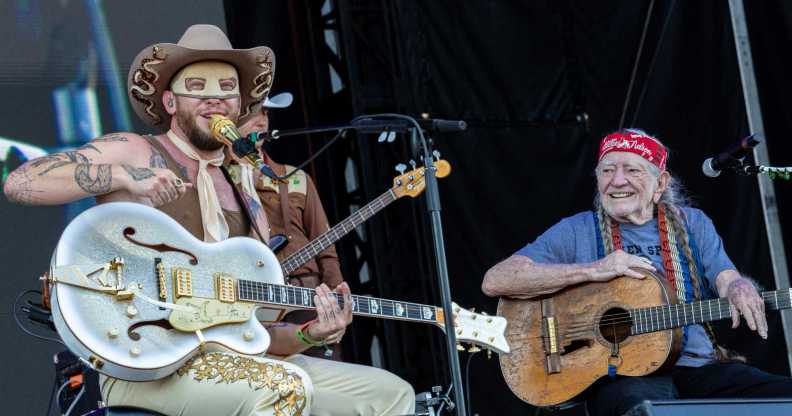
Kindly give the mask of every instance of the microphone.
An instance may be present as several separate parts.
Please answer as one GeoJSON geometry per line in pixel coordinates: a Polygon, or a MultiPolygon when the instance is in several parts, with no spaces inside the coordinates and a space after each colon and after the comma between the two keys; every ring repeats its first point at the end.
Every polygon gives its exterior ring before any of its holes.
{"type": "Polygon", "coordinates": [[[703,163],[702,170],[705,175],[712,178],[718,177],[723,169],[735,167],[740,164],[742,160],[753,147],[760,143],[759,139],[753,138],[755,134],[751,134],[730,147],[723,152],[714,157],[707,158],[703,163]]]}
{"type": "Polygon", "coordinates": [[[272,169],[261,159],[255,146],[255,142],[242,137],[234,123],[226,117],[215,114],[210,117],[209,126],[211,132],[214,138],[230,148],[235,155],[240,158],[245,160],[257,168],[260,172],[269,177],[274,179],[278,178],[272,169]]]}

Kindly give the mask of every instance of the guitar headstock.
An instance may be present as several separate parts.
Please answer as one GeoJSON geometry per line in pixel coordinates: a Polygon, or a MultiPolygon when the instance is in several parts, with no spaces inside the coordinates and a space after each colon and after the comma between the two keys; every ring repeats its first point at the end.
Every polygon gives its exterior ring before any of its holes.
{"type": "MultiPolygon", "coordinates": [[[[398,199],[404,196],[416,197],[422,193],[425,188],[425,167],[424,166],[402,173],[393,179],[393,191],[398,199]]],[[[436,168],[435,175],[438,178],[443,178],[449,175],[451,171],[451,165],[445,160],[439,159],[434,161],[434,167],[436,168]]]]}
{"type": "MultiPolygon", "coordinates": [[[[509,354],[510,348],[505,338],[505,333],[507,322],[505,318],[498,316],[494,316],[481,313],[477,313],[460,307],[456,303],[452,303],[452,306],[454,314],[453,319],[456,337],[458,342],[469,343],[489,349],[501,354],[509,354]]],[[[471,348],[471,352],[477,349],[471,348]]]]}

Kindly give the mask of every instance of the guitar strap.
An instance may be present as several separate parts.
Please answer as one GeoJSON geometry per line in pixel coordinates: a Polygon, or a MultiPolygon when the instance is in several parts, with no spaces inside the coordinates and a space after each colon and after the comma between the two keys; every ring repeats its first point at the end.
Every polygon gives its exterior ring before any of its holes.
{"type": "MultiPolygon", "coordinates": [[[[689,302],[696,298],[702,297],[703,290],[714,291],[706,279],[696,279],[696,284],[692,282],[691,267],[686,257],[679,255],[679,248],[676,239],[668,230],[665,215],[665,208],[661,206],[658,210],[658,229],[660,236],[662,250],[663,266],[665,270],[665,277],[676,291],[679,299],[685,302],[689,302]]],[[[713,329],[709,323],[704,323],[703,326],[713,345],[717,360],[723,362],[747,362],[745,357],[726,348],[719,344],[713,329]]],[[[688,236],[688,240],[695,264],[696,270],[703,271],[703,265],[696,241],[682,210],[682,224],[686,229],[688,236]]],[[[598,227],[599,219],[598,214],[595,210],[594,215],[598,259],[606,256],[604,243],[598,227]]],[[[611,233],[614,249],[622,249],[620,231],[617,224],[613,221],[611,233]]],[[[683,327],[683,349],[687,339],[687,328],[683,327]]]]}
{"type": "MultiPolygon", "coordinates": [[[[290,233],[291,221],[290,223],[291,214],[289,202],[289,183],[290,179],[284,179],[277,182],[281,208],[281,214],[283,222],[284,232],[290,241],[292,237],[290,233]]],[[[312,287],[317,284],[310,283],[306,286],[306,283],[302,280],[305,278],[317,279],[318,282],[322,282],[317,275],[313,273],[308,273],[306,274],[292,274],[286,277],[289,284],[302,287],[312,287]]],[[[297,169],[289,165],[284,165],[286,171],[292,172],[297,169]]],[[[298,176],[301,173],[297,172],[298,176]]]]}
{"type": "MultiPolygon", "coordinates": [[[[220,168],[226,179],[232,186],[235,196],[241,206],[243,211],[248,219],[254,232],[258,237],[260,241],[266,245],[269,241],[263,235],[259,227],[248,203],[248,200],[244,196],[242,192],[238,187],[239,185],[233,180],[231,175],[226,166],[221,166],[220,168]]],[[[259,209],[263,210],[263,206],[259,209]]]]}
{"type": "Polygon", "coordinates": [[[279,193],[281,208],[281,214],[284,226],[284,233],[286,234],[287,238],[291,239],[289,233],[290,219],[289,196],[288,184],[288,180],[279,180],[278,183],[279,193]]]}

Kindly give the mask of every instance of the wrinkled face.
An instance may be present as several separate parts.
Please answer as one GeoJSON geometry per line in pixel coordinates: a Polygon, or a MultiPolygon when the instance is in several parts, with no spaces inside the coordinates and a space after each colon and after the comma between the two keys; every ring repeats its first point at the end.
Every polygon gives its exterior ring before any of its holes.
{"type": "Polygon", "coordinates": [[[213,138],[208,125],[211,116],[216,114],[224,116],[236,123],[240,112],[240,99],[237,73],[234,67],[222,62],[207,61],[193,64],[184,68],[172,78],[171,91],[175,97],[175,112],[174,117],[178,126],[198,149],[212,151],[220,148],[224,145],[213,138]]]}
{"type": "Polygon", "coordinates": [[[652,219],[654,215],[654,207],[665,189],[669,177],[667,172],[663,172],[658,176],[650,170],[650,163],[634,153],[624,152],[612,152],[605,155],[599,163],[596,170],[598,192],[602,206],[606,213],[617,221],[642,224],[652,219]]]}

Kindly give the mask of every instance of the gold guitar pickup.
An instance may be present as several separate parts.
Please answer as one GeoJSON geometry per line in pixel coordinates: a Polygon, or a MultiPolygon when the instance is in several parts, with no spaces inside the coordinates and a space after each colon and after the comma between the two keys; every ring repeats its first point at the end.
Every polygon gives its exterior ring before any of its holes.
{"type": "Polygon", "coordinates": [[[232,303],[236,301],[235,286],[235,280],[230,273],[213,273],[215,281],[215,292],[219,301],[223,302],[232,303]]]}
{"type": "Polygon", "coordinates": [[[193,295],[191,280],[191,272],[189,269],[179,268],[173,268],[172,273],[174,285],[175,298],[177,299],[181,297],[192,297],[193,295]]]}

